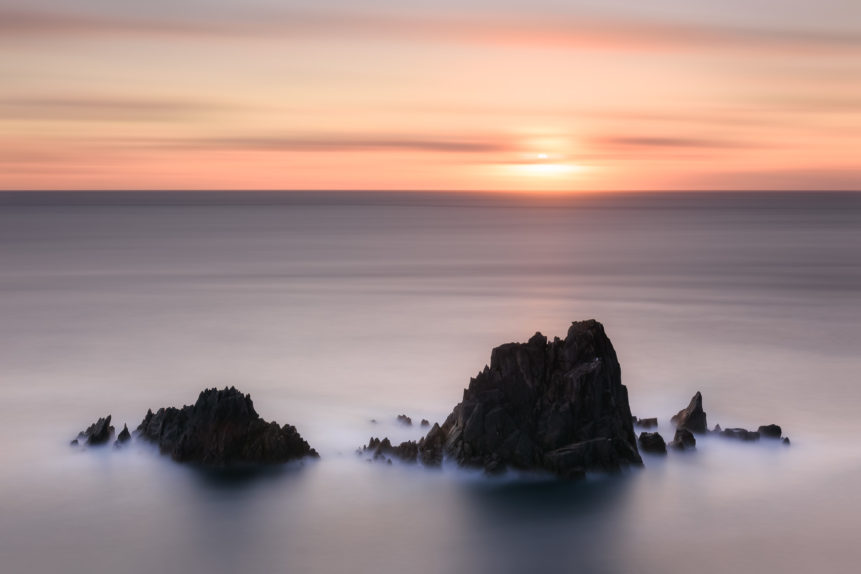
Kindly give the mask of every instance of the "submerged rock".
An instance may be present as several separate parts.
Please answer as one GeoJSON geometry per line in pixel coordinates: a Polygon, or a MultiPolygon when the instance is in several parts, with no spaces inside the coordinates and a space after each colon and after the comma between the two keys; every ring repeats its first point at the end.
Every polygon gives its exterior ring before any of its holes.
{"type": "Polygon", "coordinates": [[[388,438],[379,439],[381,438],[372,437],[367,445],[361,448],[357,453],[369,456],[368,460],[392,460],[387,457],[393,456],[399,459],[411,462],[415,462],[418,454],[418,449],[416,441],[406,441],[396,446],[392,444],[388,438]]]}
{"type": "Polygon", "coordinates": [[[526,343],[508,343],[492,350],[490,365],[472,379],[460,402],[442,425],[436,424],[421,441],[404,443],[398,447],[407,454],[406,460],[421,460],[423,464],[437,466],[446,456],[460,466],[481,468],[491,473],[507,469],[542,470],[567,478],[582,476],[585,471],[617,471],[626,465],[642,465],[637,448],[626,387],[621,383],[621,370],[613,347],[599,322],[590,320],[572,323],[565,340],[557,338],[550,342],[538,332],[526,343]],[[412,456],[412,448],[401,448],[408,444],[415,445],[416,456],[412,456]]]}
{"type": "Polygon", "coordinates": [[[99,445],[107,443],[114,435],[115,429],[111,424],[111,416],[110,414],[103,418],[100,418],[86,429],[78,434],[78,437],[70,443],[74,446],[78,445],[83,442],[88,445],[99,445]]]}
{"type": "Polygon", "coordinates": [[[658,419],[654,417],[652,418],[647,418],[639,419],[635,421],[635,425],[644,428],[656,428],[658,425],[658,419]]]}
{"type": "Polygon", "coordinates": [[[696,440],[692,432],[686,429],[677,429],[673,439],[669,444],[669,446],[677,450],[693,449],[696,445],[696,440]]]}
{"type": "Polygon", "coordinates": [[[708,431],[706,418],[706,414],[703,410],[701,393],[698,391],[691,400],[688,406],[680,411],[671,418],[671,422],[678,428],[685,429],[698,434],[704,434],[708,431]]]}
{"type": "Polygon", "coordinates": [[[775,424],[770,424],[761,426],[757,429],[759,433],[762,437],[767,438],[780,439],[782,435],[782,430],[780,426],[775,424]]]}
{"type": "Polygon", "coordinates": [[[660,454],[666,454],[667,450],[666,444],[662,436],[656,432],[642,432],[639,436],[638,441],[640,448],[645,452],[660,454]]]}
{"type": "Polygon", "coordinates": [[[760,439],[760,433],[755,431],[751,431],[741,428],[728,428],[721,431],[720,435],[724,437],[745,441],[756,441],[760,439]]]}
{"type": "Polygon", "coordinates": [[[295,427],[262,420],[255,410],[250,397],[232,387],[221,390],[208,389],[201,392],[195,404],[178,409],[173,407],[161,408],[155,414],[150,410],[137,429],[139,436],[158,445],[162,453],[170,455],[174,460],[212,466],[283,463],[298,458],[318,455],[299,434],[295,427]]]}

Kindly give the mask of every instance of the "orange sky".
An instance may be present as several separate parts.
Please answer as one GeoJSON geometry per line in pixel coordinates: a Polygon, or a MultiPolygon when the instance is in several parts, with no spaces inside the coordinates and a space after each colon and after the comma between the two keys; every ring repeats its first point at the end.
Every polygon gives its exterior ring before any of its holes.
{"type": "Polygon", "coordinates": [[[398,3],[380,0],[362,6],[348,2],[196,1],[135,6],[113,1],[0,0],[0,189],[451,189],[462,190],[861,189],[861,2],[837,0],[771,2],[726,0],[718,11],[671,0],[630,7],[620,2],[484,1],[398,3]]]}

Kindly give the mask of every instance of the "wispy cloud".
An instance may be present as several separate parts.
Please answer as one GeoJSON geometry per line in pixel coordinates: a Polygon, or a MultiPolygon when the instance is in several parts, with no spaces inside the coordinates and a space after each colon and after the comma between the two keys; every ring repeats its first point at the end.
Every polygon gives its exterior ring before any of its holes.
{"type": "Polygon", "coordinates": [[[232,107],[222,103],[164,98],[128,98],[103,96],[55,97],[34,96],[27,98],[21,97],[0,99],[0,117],[6,116],[18,119],[44,118],[87,121],[101,120],[108,121],[139,121],[172,120],[228,110],[232,107]]]}
{"type": "Polygon", "coordinates": [[[603,49],[676,49],[693,47],[728,49],[821,50],[832,52],[861,50],[861,32],[779,28],[762,28],[675,22],[550,15],[543,18],[521,18],[506,14],[454,17],[401,14],[288,11],[250,11],[229,17],[198,15],[182,19],[148,16],[116,16],[0,8],[0,39],[37,35],[173,35],[185,37],[269,37],[286,38],[357,35],[378,38],[393,37],[452,42],[564,46],[603,49]]]}
{"type": "Polygon", "coordinates": [[[213,148],[220,149],[298,152],[333,152],[390,151],[395,150],[440,153],[494,153],[510,151],[511,147],[502,141],[493,139],[445,138],[429,138],[418,136],[381,136],[376,134],[351,137],[326,135],[318,136],[258,137],[218,137],[187,140],[175,140],[173,144],[182,147],[213,148]]]}
{"type": "Polygon", "coordinates": [[[736,148],[741,146],[737,143],[714,139],[658,136],[606,136],[592,140],[597,148],[624,148],[681,149],[685,148],[692,149],[705,149],[736,148]]]}

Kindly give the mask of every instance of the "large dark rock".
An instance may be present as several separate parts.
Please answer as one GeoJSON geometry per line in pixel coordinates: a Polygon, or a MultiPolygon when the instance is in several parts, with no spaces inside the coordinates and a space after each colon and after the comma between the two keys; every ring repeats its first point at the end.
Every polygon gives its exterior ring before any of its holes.
{"type": "Polygon", "coordinates": [[[696,445],[696,440],[692,432],[686,429],[677,429],[673,439],[669,444],[669,446],[677,450],[693,449],[696,445]]]}
{"type": "Polygon", "coordinates": [[[85,430],[79,433],[77,439],[72,441],[73,446],[82,443],[89,445],[101,445],[107,443],[114,435],[115,429],[111,424],[111,414],[99,419],[85,430]]]}
{"type": "Polygon", "coordinates": [[[552,342],[538,332],[526,343],[509,343],[493,349],[490,364],[473,379],[464,393],[462,402],[455,407],[442,426],[435,424],[425,437],[415,444],[417,455],[410,460],[420,460],[427,465],[439,465],[445,456],[462,466],[482,468],[488,472],[498,472],[507,468],[546,471],[564,477],[577,477],[588,471],[617,471],[626,465],[642,465],[637,448],[626,387],[621,383],[621,371],[615,352],[600,323],[589,320],[572,324],[564,341],[556,337],[552,342]]]}
{"type": "Polygon", "coordinates": [[[702,403],[702,395],[698,391],[691,400],[688,406],[680,411],[671,418],[671,422],[679,429],[686,429],[697,434],[704,434],[708,431],[707,427],[706,414],[703,410],[702,403]]]}
{"type": "Polygon", "coordinates": [[[150,410],[137,429],[139,436],[158,445],[162,453],[169,454],[175,461],[196,463],[208,466],[220,466],[281,463],[307,456],[319,456],[292,426],[263,421],[255,410],[250,397],[232,387],[221,390],[209,389],[201,392],[195,404],[178,409],[173,407],[163,408],[154,413],[150,410]]]}
{"type": "Polygon", "coordinates": [[[763,437],[766,438],[780,439],[782,435],[782,428],[778,425],[772,424],[760,426],[758,429],[759,434],[763,437]]]}
{"type": "Polygon", "coordinates": [[[642,432],[639,436],[638,441],[640,448],[645,452],[660,454],[666,454],[667,450],[667,446],[662,436],[657,432],[642,432]]]}

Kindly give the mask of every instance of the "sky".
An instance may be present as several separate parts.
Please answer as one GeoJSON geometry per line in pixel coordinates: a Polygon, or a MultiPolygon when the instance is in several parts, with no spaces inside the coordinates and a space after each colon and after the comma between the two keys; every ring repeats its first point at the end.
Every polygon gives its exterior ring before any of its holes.
{"type": "Polygon", "coordinates": [[[857,0],[651,0],[645,3],[615,0],[400,0],[279,0],[0,0],[0,189],[354,189],[532,191],[861,189],[861,3],[857,0]]]}

